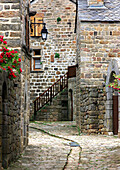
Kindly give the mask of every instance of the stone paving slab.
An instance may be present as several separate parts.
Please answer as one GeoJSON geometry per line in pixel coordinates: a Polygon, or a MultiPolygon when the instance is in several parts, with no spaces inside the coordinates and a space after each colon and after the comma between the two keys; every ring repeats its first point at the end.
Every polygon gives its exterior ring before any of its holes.
{"type": "Polygon", "coordinates": [[[29,141],[29,145],[26,150],[25,152],[19,160],[15,163],[11,164],[11,166],[7,169],[10,170],[47,170],[51,170],[55,169],[56,170],[60,170],[63,168],[66,161],[67,155],[70,149],[70,146],[65,145],[63,140],[54,138],[42,133],[32,129],[30,129],[29,141]]]}
{"type": "Polygon", "coordinates": [[[77,129],[75,126],[75,122],[41,122],[37,122],[35,123],[31,123],[30,126],[34,126],[34,127],[42,129],[48,132],[61,137],[68,138],[69,140],[67,141],[51,136],[35,129],[30,129],[29,141],[29,145],[26,150],[25,152],[20,159],[9,167],[9,170],[28,170],[26,169],[33,170],[47,170],[45,169],[54,170],[63,170],[63,168],[68,158],[67,166],[66,166],[65,170],[101,170],[120,170],[120,139],[116,136],[89,135],[84,134],[78,135],[77,129]],[[70,146],[71,141],[68,141],[70,140],[74,140],[76,143],[77,141],[82,148],[81,157],[80,163],[79,160],[79,154],[80,152],[79,147],[71,147],[70,146]],[[68,157],[68,152],[69,154],[71,148],[72,148],[72,151],[68,157]]]}

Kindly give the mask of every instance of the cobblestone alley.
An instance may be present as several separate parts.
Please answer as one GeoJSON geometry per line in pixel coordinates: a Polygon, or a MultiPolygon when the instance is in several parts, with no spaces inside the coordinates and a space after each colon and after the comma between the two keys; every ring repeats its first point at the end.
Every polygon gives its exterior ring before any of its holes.
{"type": "Polygon", "coordinates": [[[79,134],[74,122],[53,122],[51,123],[41,122],[30,123],[29,145],[19,160],[15,163],[11,164],[8,170],[65,170],[80,170],[84,169],[93,170],[99,169],[97,170],[113,170],[120,169],[120,140],[117,136],[87,135],[83,134],[79,134]]]}

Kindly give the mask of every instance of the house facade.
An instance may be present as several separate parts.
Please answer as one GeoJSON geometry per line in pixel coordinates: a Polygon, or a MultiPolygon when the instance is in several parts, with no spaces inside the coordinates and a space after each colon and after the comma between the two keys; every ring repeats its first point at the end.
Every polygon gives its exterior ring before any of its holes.
{"type": "Polygon", "coordinates": [[[18,158],[20,154],[28,144],[28,129],[30,109],[30,85],[29,81],[30,77],[30,65],[29,42],[29,38],[28,34],[29,30],[29,1],[23,0],[17,1],[19,0],[0,0],[0,35],[3,35],[7,42],[8,48],[11,49],[17,50],[21,59],[21,63],[20,67],[22,68],[22,73],[16,77],[18,78],[9,81],[8,77],[7,72],[0,73],[0,169],[7,168],[12,161],[18,158]]]}
{"type": "Polygon", "coordinates": [[[77,85],[76,89],[77,99],[78,100],[77,105],[77,123],[80,128],[82,132],[92,133],[113,134],[120,134],[119,113],[119,94],[108,87],[106,87],[109,83],[113,81],[113,73],[119,74],[119,68],[120,46],[120,10],[119,12],[120,2],[117,0],[114,1],[110,0],[78,0],[78,11],[77,34],[77,62],[78,66],[77,71],[77,85]],[[114,118],[114,114],[117,114],[116,118],[114,118]],[[117,99],[114,99],[114,96],[117,96],[117,99]],[[117,108],[115,112],[114,107],[117,108]]]}
{"type": "Polygon", "coordinates": [[[53,84],[62,76],[68,71],[68,66],[75,65],[76,63],[76,36],[75,29],[76,7],[76,1],[64,0],[65,1],[57,0],[59,1],[53,0],[42,0],[44,1],[36,0],[32,0],[31,3],[30,10],[34,12],[35,10],[36,14],[35,15],[31,17],[30,41],[30,45],[32,50],[31,69],[30,78],[30,89],[31,111],[31,119],[33,115],[33,101],[41,94],[46,90],[53,84]],[[47,30],[48,32],[47,39],[44,41],[41,36],[41,31],[43,27],[44,23],[47,30]]]}

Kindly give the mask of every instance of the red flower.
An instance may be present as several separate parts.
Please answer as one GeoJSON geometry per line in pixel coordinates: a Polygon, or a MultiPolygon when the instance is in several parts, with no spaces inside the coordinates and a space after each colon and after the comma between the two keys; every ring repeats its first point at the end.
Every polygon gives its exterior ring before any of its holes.
{"type": "Polygon", "coordinates": [[[3,70],[7,70],[6,69],[0,66],[0,68],[2,68],[3,70]]]}
{"type": "MultiPolygon", "coordinates": [[[[1,64],[0,68],[4,70],[7,70],[3,67],[7,67],[8,74],[8,78],[11,80],[12,80],[17,77],[15,73],[14,71],[13,73],[13,69],[14,69],[20,73],[22,72],[22,69],[19,67],[21,60],[22,59],[17,56],[19,55],[14,54],[19,52],[13,50],[9,50],[6,45],[6,47],[4,46],[2,46],[0,49],[0,64],[1,64]]],[[[4,38],[1,34],[0,36],[0,44],[3,43],[3,45],[7,44],[7,40],[6,42],[3,38],[4,38]]]]}
{"type": "Polygon", "coordinates": [[[19,69],[21,73],[22,71],[21,67],[20,69],[19,69]]]}
{"type": "Polygon", "coordinates": [[[3,57],[4,56],[4,52],[0,54],[2,55],[1,56],[3,57]]]}
{"type": "Polygon", "coordinates": [[[3,59],[1,57],[0,59],[0,63],[3,63],[3,59]]]}
{"type": "Polygon", "coordinates": [[[16,64],[17,62],[15,59],[13,63],[16,64]]]}
{"type": "Polygon", "coordinates": [[[9,52],[14,54],[14,50],[11,51],[9,52]]]}
{"type": "Polygon", "coordinates": [[[15,65],[12,65],[13,68],[15,68],[15,65]]]}
{"type": "Polygon", "coordinates": [[[8,78],[11,80],[11,76],[9,74],[8,78]]]}
{"type": "Polygon", "coordinates": [[[0,42],[3,42],[3,39],[0,39],[0,42]]]}
{"type": "Polygon", "coordinates": [[[3,41],[4,44],[7,44],[7,41],[3,41]]]}
{"type": "Polygon", "coordinates": [[[14,78],[18,77],[14,74],[12,74],[13,78],[14,78]]]}
{"type": "Polygon", "coordinates": [[[3,39],[5,37],[1,35],[0,34],[0,38],[3,39]]]}
{"type": "Polygon", "coordinates": [[[4,46],[3,49],[5,51],[9,51],[9,49],[6,49],[4,46]]]}
{"type": "Polygon", "coordinates": [[[19,58],[18,61],[21,62],[21,58],[19,58]]]}
{"type": "Polygon", "coordinates": [[[12,73],[12,68],[9,66],[8,65],[8,71],[9,69],[12,73]]]}
{"type": "Polygon", "coordinates": [[[11,74],[13,77],[14,79],[16,76],[13,71],[11,74]]]}

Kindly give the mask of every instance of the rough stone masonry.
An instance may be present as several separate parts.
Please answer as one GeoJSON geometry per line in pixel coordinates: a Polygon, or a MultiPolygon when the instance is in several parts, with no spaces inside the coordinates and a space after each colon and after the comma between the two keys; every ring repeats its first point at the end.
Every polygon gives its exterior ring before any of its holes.
{"type": "Polygon", "coordinates": [[[78,14],[77,37],[77,60],[78,64],[77,75],[77,101],[78,99],[77,106],[77,122],[81,130],[82,131],[90,133],[94,132],[97,133],[113,133],[113,119],[111,113],[107,114],[106,107],[106,91],[105,84],[107,73],[108,66],[111,59],[120,57],[120,10],[119,12],[120,2],[117,0],[114,1],[110,0],[103,0],[105,1],[97,0],[78,0],[78,14]]]}
{"type": "Polygon", "coordinates": [[[3,167],[6,168],[9,166],[10,162],[16,159],[27,145],[28,143],[28,130],[29,118],[30,106],[29,108],[30,101],[29,103],[30,97],[30,85],[29,81],[30,75],[30,57],[29,53],[26,48],[22,48],[26,46],[27,46],[26,41],[26,27],[25,18],[27,17],[29,22],[29,18],[28,16],[29,8],[28,10],[29,5],[28,1],[24,0],[1,0],[0,3],[0,35],[3,35],[8,43],[8,48],[11,49],[17,50],[22,61],[21,63],[22,73],[16,80],[12,81],[8,80],[7,75],[5,72],[0,74],[0,170],[2,166],[3,167]]]}
{"type": "Polygon", "coordinates": [[[43,19],[43,23],[46,23],[46,27],[48,31],[48,36],[46,41],[43,41],[41,37],[31,36],[30,41],[31,47],[33,50],[32,55],[31,68],[30,81],[31,109],[32,111],[32,104],[33,100],[37,97],[43,92],[51,85],[63,75],[67,72],[67,70],[68,66],[77,64],[76,63],[76,33],[74,33],[75,27],[76,5],[70,1],[68,0],[61,1],[61,0],[49,0],[38,1],[36,0],[31,3],[30,11],[35,11],[37,12],[35,16],[37,18],[43,19]],[[37,57],[41,59],[42,65],[41,63],[41,68],[36,70],[34,68],[34,62],[37,57]],[[39,56],[35,55],[35,50],[40,50],[40,52],[39,56]],[[55,53],[59,53],[60,54],[60,58],[55,58],[55,53]],[[57,22],[57,17],[61,17],[61,21],[57,22]]]}

